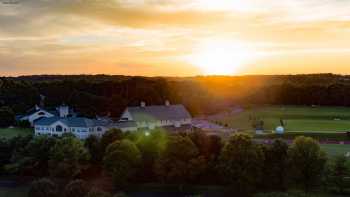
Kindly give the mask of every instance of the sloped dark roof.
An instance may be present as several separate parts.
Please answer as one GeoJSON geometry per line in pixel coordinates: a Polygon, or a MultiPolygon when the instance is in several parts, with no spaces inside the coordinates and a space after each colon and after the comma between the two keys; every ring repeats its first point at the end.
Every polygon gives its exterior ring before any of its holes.
{"type": "Polygon", "coordinates": [[[119,128],[124,128],[137,127],[137,126],[136,122],[132,121],[120,121],[118,122],[117,122],[113,124],[112,123],[112,127],[119,128]]]}
{"type": "Polygon", "coordinates": [[[106,124],[104,122],[96,120],[80,117],[68,117],[64,118],[58,117],[51,117],[49,118],[42,118],[36,121],[35,124],[35,125],[44,126],[48,126],[58,121],[59,121],[65,124],[69,127],[89,127],[102,126],[106,126],[106,124]]]}
{"type": "Polygon", "coordinates": [[[147,121],[145,122],[150,122],[160,120],[178,120],[191,118],[191,115],[183,105],[152,105],[154,106],[136,107],[128,107],[127,109],[131,115],[134,121],[138,122],[147,121]]]}
{"type": "Polygon", "coordinates": [[[27,112],[23,115],[21,116],[23,117],[31,115],[42,110],[52,114],[54,115],[56,114],[52,111],[50,111],[44,108],[35,106],[33,107],[26,111],[27,112]]]}

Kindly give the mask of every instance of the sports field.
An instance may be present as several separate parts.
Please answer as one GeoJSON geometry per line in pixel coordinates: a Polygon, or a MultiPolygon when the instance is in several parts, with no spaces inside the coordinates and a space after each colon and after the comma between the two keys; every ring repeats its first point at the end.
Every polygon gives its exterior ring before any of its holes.
{"type": "Polygon", "coordinates": [[[345,154],[350,153],[350,145],[331,144],[321,144],[321,148],[325,151],[326,151],[329,156],[343,155],[347,155],[345,154]]]}
{"type": "Polygon", "coordinates": [[[12,188],[6,187],[0,187],[0,196],[3,197],[26,197],[29,189],[28,187],[16,187],[12,188]]]}
{"type": "Polygon", "coordinates": [[[10,138],[20,135],[24,136],[29,135],[31,135],[33,133],[33,129],[25,128],[0,128],[0,138],[10,138]]]}
{"type": "Polygon", "coordinates": [[[350,108],[342,107],[308,107],[286,106],[272,106],[268,107],[263,107],[248,109],[246,109],[239,113],[228,114],[217,119],[216,121],[234,128],[245,130],[252,130],[252,118],[257,118],[264,121],[264,130],[273,130],[280,125],[280,119],[283,119],[286,131],[301,132],[318,132],[316,133],[325,132],[323,133],[332,132],[341,132],[350,131],[350,108]]]}

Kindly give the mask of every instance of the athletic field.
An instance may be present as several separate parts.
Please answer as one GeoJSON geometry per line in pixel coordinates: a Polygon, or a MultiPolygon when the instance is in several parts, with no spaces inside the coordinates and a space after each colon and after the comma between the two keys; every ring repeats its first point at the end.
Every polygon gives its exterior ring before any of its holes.
{"type": "Polygon", "coordinates": [[[284,120],[286,131],[301,132],[318,132],[316,133],[325,132],[323,133],[332,132],[343,132],[350,131],[350,108],[340,107],[307,107],[285,106],[274,106],[270,107],[262,107],[242,110],[244,111],[237,113],[229,113],[218,118],[215,121],[225,125],[226,124],[233,128],[245,130],[252,130],[252,123],[251,119],[256,118],[264,121],[264,130],[273,130],[280,125],[280,119],[284,120]]]}
{"type": "Polygon", "coordinates": [[[34,132],[33,129],[25,128],[0,128],[0,138],[10,138],[20,135],[24,136],[29,135],[30,135],[34,132]]]}

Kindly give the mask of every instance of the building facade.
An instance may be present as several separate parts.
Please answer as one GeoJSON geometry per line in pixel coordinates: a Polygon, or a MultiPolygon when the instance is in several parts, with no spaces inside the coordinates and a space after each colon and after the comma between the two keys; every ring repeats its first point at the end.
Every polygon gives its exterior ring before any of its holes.
{"type": "Polygon", "coordinates": [[[35,135],[41,135],[60,136],[66,133],[71,133],[81,139],[86,139],[88,136],[93,135],[100,137],[108,130],[112,128],[119,129],[124,132],[133,132],[141,129],[152,130],[156,128],[163,127],[170,131],[183,128],[187,129],[191,128],[192,118],[190,114],[183,105],[172,105],[167,101],[165,105],[157,105],[147,106],[143,101],[139,107],[130,107],[126,108],[119,121],[115,122],[110,119],[106,118],[91,119],[82,117],[73,117],[69,116],[69,108],[65,106],[61,106],[57,108],[57,115],[51,114],[47,116],[42,116],[33,121],[35,133],[35,135]]]}
{"type": "Polygon", "coordinates": [[[148,106],[143,102],[141,102],[141,105],[137,107],[128,107],[123,113],[120,118],[120,122],[126,121],[131,122],[135,122],[137,128],[142,129],[153,129],[157,127],[172,127],[179,128],[185,126],[191,125],[192,121],[192,118],[190,114],[187,110],[183,105],[171,105],[167,100],[165,105],[154,105],[148,106]]]}

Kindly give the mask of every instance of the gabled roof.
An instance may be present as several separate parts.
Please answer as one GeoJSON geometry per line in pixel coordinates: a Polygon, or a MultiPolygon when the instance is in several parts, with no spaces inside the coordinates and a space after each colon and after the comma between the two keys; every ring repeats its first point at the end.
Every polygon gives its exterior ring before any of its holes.
{"type": "Polygon", "coordinates": [[[96,120],[86,118],[78,117],[68,117],[64,118],[58,117],[52,117],[48,118],[42,118],[36,121],[35,124],[35,125],[42,126],[48,126],[58,121],[59,121],[68,126],[69,127],[89,127],[102,126],[106,126],[106,124],[104,122],[96,120]]]}
{"type": "Polygon", "coordinates": [[[152,105],[154,106],[136,107],[128,107],[127,110],[130,114],[132,116],[133,120],[137,122],[141,122],[146,121],[146,122],[162,120],[178,120],[191,118],[191,115],[183,105],[152,105]]]}
{"type": "Polygon", "coordinates": [[[27,110],[25,115],[22,115],[22,117],[28,116],[40,111],[45,111],[52,114],[52,115],[56,115],[51,111],[47,110],[41,107],[35,106],[33,107],[28,110],[27,110]]]}

